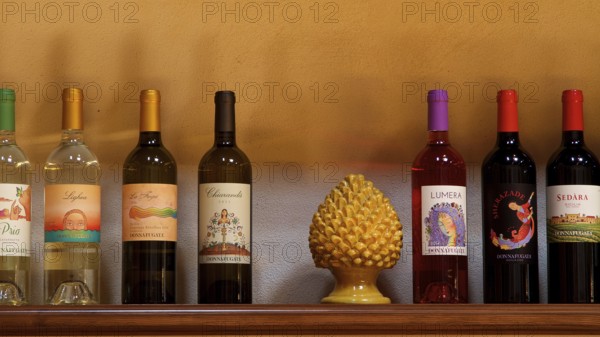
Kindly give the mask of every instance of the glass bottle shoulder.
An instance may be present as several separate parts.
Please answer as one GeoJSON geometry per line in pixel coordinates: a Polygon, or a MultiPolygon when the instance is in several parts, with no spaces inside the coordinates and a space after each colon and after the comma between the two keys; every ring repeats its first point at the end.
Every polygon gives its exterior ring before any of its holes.
{"type": "Polygon", "coordinates": [[[47,184],[98,184],[101,176],[101,169],[98,159],[85,143],[78,141],[68,142],[63,141],[50,153],[44,166],[44,178],[47,184]]]}
{"type": "Polygon", "coordinates": [[[72,143],[65,143],[63,142],[53,150],[48,157],[47,163],[68,163],[66,162],[76,163],[74,162],[83,163],[98,162],[96,155],[92,152],[86,144],[82,142],[72,143]]]}
{"type": "Polygon", "coordinates": [[[23,150],[16,144],[0,144],[0,163],[8,163],[25,165],[29,165],[29,161],[23,150]]]}
{"type": "Polygon", "coordinates": [[[574,166],[581,166],[593,168],[597,168],[600,166],[598,159],[594,153],[589,150],[584,144],[576,146],[569,146],[561,145],[550,157],[548,163],[548,167],[563,165],[574,166]]]}
{"type": "Polygon", "coordinates": [[[176,166],[174,156],[163,146],[151,146],[137,145],[129,154],[125,160],[125,164],[130,163],[136,163],[145,165],[150,166],[160,166],[171,165],[176,166]]]}
{"type": "Polygon", "coordinates": [[[439,169],[448,168],[465,169],[465,163],[461,154],[453,147],[448,143],[443,143],[439,144],[429,144],[418,153],[413,163],[413,169],[439,169]]]}
{"type": "Polygon", "coordinates": [[[177,167],[176,162],[172,154],[162,145],[142,145],[138,144],[130,153],[127,157],[123,166],[123,184],[142,183],[152,183],[177,184],[177,167]]]}
{"type": "Polygon", "coordinates": [[[206,152],[203,156],[201,160],[199,165],[199,169],[201,169],[207,165],[232,166],[250,166],[250,162],[247,156],[241,149],[236,146],[214,146],[206,152]]]}
{"type": "Polygon", "coordinates": [[[535,170],[535,162],[529,153],[519,145],[511,146],[498,146],[496,145],[486,156],[483,161],[482,167],[496,166],[513,168],[518,167],[535,170]]]}
{"type": "Polygon", "coordinates": [[[559,185],[582,184],[600,185],[600,164],[597,158],[583,143],[576,146],[562,144],[551,156],[546,167],[546,173],[547,185],[559,185]]]}
{"type": "Polygon", "coordinates": [[[23,150],[15,143],[9,144],[4,144],[0,143],[0,176],[1,178],[0,183],[30,184],[30,170],[31,166],[29,161],[23,150]]]}
{"type": "Polygon", "coordinates": [[[235,183],[241,183],[252,184],[252,167],[248,158],[242,150],[234,146],[213,146],[201,159],[198,169],[199,183],[216,183],[220,182],[235,183]]]}
{"type": "Polygon", "coordinates": [[[536,166],[534,161],[530,154],[523,149],[519,144],[507,146],[500,146],[496,145],[491,152],[487,154],[481,166],[482,180],[484,184],[493,183],[499,183],[512,184],[520,183],[535,184],[536,180],[536,166]]]}

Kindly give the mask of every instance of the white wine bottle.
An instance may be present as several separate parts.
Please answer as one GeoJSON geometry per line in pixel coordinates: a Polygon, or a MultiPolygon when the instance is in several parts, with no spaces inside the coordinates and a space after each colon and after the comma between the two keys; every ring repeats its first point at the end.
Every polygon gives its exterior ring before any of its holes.
{"type": "Polygon", "coordinates": [[[198,283],[199,303],[252,303],[251,252],[251,164],[248,158],[236,145],[235,130],[235,94],[230,91],[218,91],[215,96],[215,141],[213,146],[202,158],[199,167],[199,277],[198,283]]]}
{"type": "Polygon", "coordinates": [[[99,183],[101,172],[97,158],[83,142],[83,94],[80,88],[67,88],[63,90],[62,133],[60,144],[49,156],[44,167],[45,188],[44,193],[45,204],[44,225],[45,236],[44,253],[44,298],[46,303],[56,305],[64,304],[81,305],[100,303],[99,285],[100,277],[100,217],[101,193],[99,183]]]}
{"type": "Polygon", "coordinates": [[[138,144],[128,156],[123,167],[122,214],[123,262],[122,267],[122,304],[172,304],[176,302],[176,253],[177,231],[177,169],[175,159],[162,144],[160,122],[160,92],[156,90],[143,90],[140,94],[140,131],[138,144]]]}
{"type": "Polygon", "coordinates": [[[30,165],[28,159],[15,140],[15,92],[11,89],[0,89],[0,232],[0,304],[7,305],[21,305],[29,303],[30,291],[31,214],[31,189],[29,175],[30,165]]]}

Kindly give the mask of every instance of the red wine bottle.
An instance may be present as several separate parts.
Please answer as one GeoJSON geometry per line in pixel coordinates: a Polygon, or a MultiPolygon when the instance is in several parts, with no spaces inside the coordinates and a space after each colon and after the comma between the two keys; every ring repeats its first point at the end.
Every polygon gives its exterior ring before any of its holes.
{"type": "Polygon", "coordinates": [[[584,145],[583,126],[583,93],[579,90],[567,90],[562,93],[563,111],[563,130],[561,147],[551,156],[547,166],[547,224],[548,254],[548,303],[597,303],[600,299],[600,167],[597,157],[584,145]]]}
{"type": "Polygon", "coordinates": [[[464,303],[468,302],[467,271],[466,171],[465,163],[461,155],[450,145],[448,133],[448,96],[446,90],[434,90],[428,92],[428,144],[417,156],[412,167],[413,277],[413,299],[415,303],[464,303]]]}
{"type": "Polygon", "coordinates": [[[500,90],[497,97],[498,108],[497,141],[495,146],[483,161],[482,172],[484,271],[484,303],[539,303],[537,219],[536,190],[536,166],[530,155],[521,147],[519,139],[517,100],[516,90],[500,90]]]}

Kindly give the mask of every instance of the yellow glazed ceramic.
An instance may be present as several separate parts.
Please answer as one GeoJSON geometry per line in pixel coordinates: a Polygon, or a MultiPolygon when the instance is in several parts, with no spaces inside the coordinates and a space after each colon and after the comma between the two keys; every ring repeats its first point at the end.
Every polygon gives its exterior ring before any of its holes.
{"type": "Polygon", "coordinates": [[[389,298],[384,297],[377,288],[376,281],[380,271],[394,266],[399,258],[402,245],[402,226],[389,200],[362,175],[349,175],[329,193],[314,215],[310,228],[309,245],[316,266],[330,269],[336,279],[336,286],[331,294],[323,299],[322,303],[354,303],[363,304],[390,303],[389,298]]]}

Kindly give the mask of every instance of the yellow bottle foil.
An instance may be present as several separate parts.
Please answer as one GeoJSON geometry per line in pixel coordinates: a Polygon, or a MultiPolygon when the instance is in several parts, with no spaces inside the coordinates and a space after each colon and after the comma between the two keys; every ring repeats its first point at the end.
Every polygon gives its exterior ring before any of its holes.
{"type": "Polygon", "coordinates": [[[159,90],[149,89],[147,90],[142,90],[140,94],[140,132],[160,131],[160,103],[161,99],[159,90]]]}
{"type": "Polygon", "coordinates": [[[63,103],[62,120],[62,130],[83,130],[83,93],[82,89],[78,88],[64,88],[62,96],[63,103]]]}

